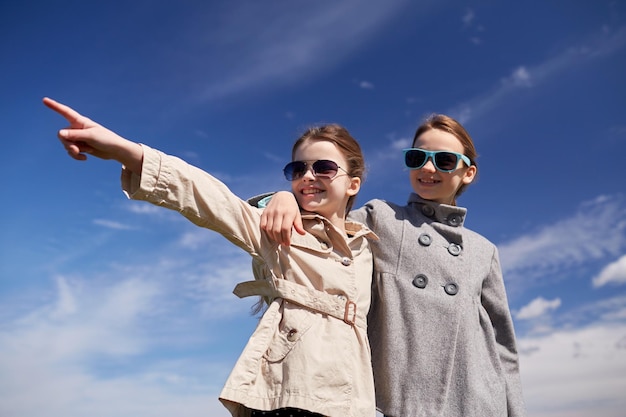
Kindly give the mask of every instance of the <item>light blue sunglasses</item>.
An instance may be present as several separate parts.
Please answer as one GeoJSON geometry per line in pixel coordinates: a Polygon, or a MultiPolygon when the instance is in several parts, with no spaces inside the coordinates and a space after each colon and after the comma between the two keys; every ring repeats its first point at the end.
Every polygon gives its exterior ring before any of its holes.
{"type": "Polygon", "coordinates": [[[406,167],[413,170],[422,168],[430,158],[433,162],[434,167],[441,172],[454,172],[457,168],[459,159],[466,163],[467,166],[471,166],[471,160],[466,156],[459,153],[448,151],[429,151],[417,148],[403,149],[405,163],[406,167]]]}

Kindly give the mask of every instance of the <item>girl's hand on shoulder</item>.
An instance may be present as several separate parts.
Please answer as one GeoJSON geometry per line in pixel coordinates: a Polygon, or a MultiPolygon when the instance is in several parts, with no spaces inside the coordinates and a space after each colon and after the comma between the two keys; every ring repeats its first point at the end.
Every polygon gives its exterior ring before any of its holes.
{"type": "Polygon", "coordinates": [[[289,246],[292,228],[298,233],[302,235],[306,233],[304,229],[298,204],[294,196],[291,192],[281,191],[274,194],[264,210],[261,217],[261,227],[268,235],[271,239],[280,244],[289,246]]]}
{"type": "Polygon", "coordinates": [[[143,156],[141,145],[123,138],[112,131],[82,115],[70,107],[46,97],[42,100],[45,105],[65,118],[69,123],[68,127],[59,131],[58,137],[69,155],[76,160],[86,160],[88,154],[103,159],[114,159],[126,165],[131,171],[140,173],[143,156]]]}

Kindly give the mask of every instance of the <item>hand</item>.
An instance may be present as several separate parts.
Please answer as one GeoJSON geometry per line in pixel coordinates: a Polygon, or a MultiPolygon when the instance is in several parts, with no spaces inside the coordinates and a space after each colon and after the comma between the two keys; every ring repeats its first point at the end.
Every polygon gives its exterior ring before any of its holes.
{"type": "Polygon", "coordinates": [[[130,170],[140,174],[143,155],[143,150],[140,145],[124,138],[84,116],[67,106],[46,97],[42,100],[46,106],[63,116],[71,124],[58,132],[58,137],[70,156],[77,160],[87,160],[87,154],[103,159],[113,159],[122,163],[130,170]]]}
{"type": "Polygon", "coordinates": [[[271,239],[280,244],[289,245],[292,231],[292,226],[301,236],[306,233],[303,227],[302,220],[298,204],[293,194],[285,191],[281,191],[274,194],[262,214],[260,226],[268,235],[271,239]]]}

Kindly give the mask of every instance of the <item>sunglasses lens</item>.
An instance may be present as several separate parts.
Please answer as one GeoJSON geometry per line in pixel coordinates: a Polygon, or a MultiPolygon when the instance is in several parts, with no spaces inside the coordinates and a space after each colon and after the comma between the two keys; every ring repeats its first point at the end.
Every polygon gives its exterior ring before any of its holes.
{"type": "MultiPolygon", "coordinates": [[[[312,164],[312,168],[313,172],[316,177],[331,178],[335,177],[339,168],[335,162],[328,160],[318,160],[312,164]]],[[[306,162],[302,161],[295,161],[288,163],[283,170],[286,180],[293,181],[302,178],[305,174],[308,168],[306,162]]]]}
{"type": "Polygon", "coordinates": [[[424,165],[426,158],[426,154],[422,151],[417,149],[408,150],[405,154],[405,163],[408,168],[415,169],[422,167],[424,165]]]}
{"type": "Polygon", "coordinates": [[[312,166],[314,172],[317,177],[334,178],[338,171],[338,166],[335,162],[328,160],[317,160],[312,166]]]}
{"type": "Polygon", "coordinates": [[[288,181],[292,181],[298,179],[302,177],[306,171],[306,163],[299,161],[294,161],[289,163],[285,166],[283,170],[285,177],[288,181]]]}
{"type": "Polygon", "coordinates": [[[458,161],[457,157],[454,153],[446,152],[438,152],[434,154],[435,164],[439,170],[446,171],[451,171],[456,169],[458,161]]]}

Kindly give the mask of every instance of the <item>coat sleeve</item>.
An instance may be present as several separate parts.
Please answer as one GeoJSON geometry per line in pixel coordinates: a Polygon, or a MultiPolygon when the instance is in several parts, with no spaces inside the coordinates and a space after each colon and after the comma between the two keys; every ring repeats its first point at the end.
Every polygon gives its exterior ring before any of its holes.
{"type": "Polygon", "coordinates": [[[518,355],[513,324],[506,293],[497,249],[494,245],[490,271],[483,284],[481,301],[491,320],[494,329],[499,356],[506,380],[506,389],[508,413],[508,417],[521,417],[526,415],[522,392],[518,355]]]}
{"type": "Polygon", "coordinates": [[[375,213],[377,211],[376,208],[383,204],[382,200],[373,199],[369,201],[359,208],[353,210],[348,214],[348,218],[353,221],[365,224],[368,228],[376,233],[377,226],[375,223],[376,216],[375,213]]]}
{"type": "Polygon", "coordinates": [[[168,155],[142,144],[144,150],[144,157],[141,176],[137,175],[125,169],[122,172],[122,188],[129,198],[144,201],[176,211],[198,226],[214,230],[236,245],[253,255],[259,253],[262,239],[267,244],[259,226],[261,209],[253,207],[233,194],[224,184],[208,173],[176,157],[168,155]]]}

